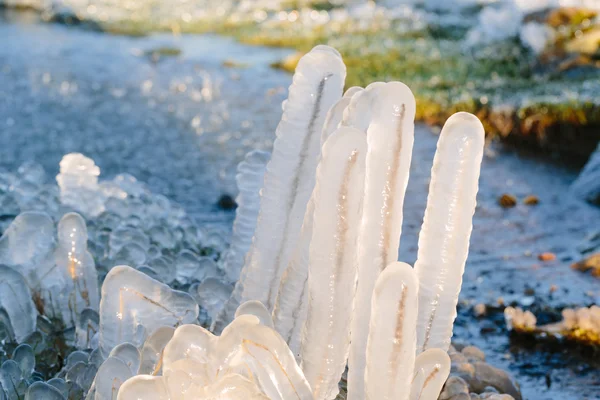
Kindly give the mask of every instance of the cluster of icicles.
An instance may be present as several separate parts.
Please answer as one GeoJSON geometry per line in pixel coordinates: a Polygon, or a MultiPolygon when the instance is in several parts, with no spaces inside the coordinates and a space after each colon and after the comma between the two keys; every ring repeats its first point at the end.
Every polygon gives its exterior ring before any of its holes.
{"type": "MultiPolygon", "coordinates": [[[[414,267],[397,261],[402,222],[402,210],[411,161],[414,129],[415,100],[407,85],[397,82],[371,84],[366,88],[350,88],[342,95],[346,69],[338,52],[330,47],[317,46],[300,60],[284,106],[271,159],[265,167],[256,154],[249,156],[240,172],[240,197],[231,249],[224,259],[230,275],[241,274],[233,294],[211,325],[213,333],[197,325],[181,325],[192,321],[198,308],[184,295],[158,283],[135,283],[147,277],[125,266],[112,269],[103,285],[99,345],[105,354],[128,367],[131,377],[118,389],[119,400],[248,399],[334,399],[338,395],[340,378],[348,365],[348,399],[436,399],[449,373],[450,361],[447,355],[470,237],[484,142],[484,130],[477,117],[461,112],[449,118],[441,133],[433,165],[427,207],[419,240],[418,259],[414,267]],[[149,374],[138,374],[140,355],[131,357],[137,348],[153,348],[154,370],[149,374]],[[166,325],[180,325],[163,340],[155,340],[153,332],[166,325]],[[134,342],[140,328],[148,335],[150,346],[134,342]],[[133,341],[133,345],[124,352],[123,341],[133,341]]],[[[97,375],[95,391],[102,384],[97,375]]]]}
{"type": "MultiPolygon", "coordinates": [[[[436,400],[450,371],[449,348],[472,226],[484,140],[483,126],[475,116],[461,112],[451,117],[442,129],[433,165],[427,207],[419,240],[418,258],[414,267],[397,261],[402,222],[402,210],[411,161],[414,130],[415,101],[410,89],[400,82],[374,83],[365,88],[350,88],[342,95],[346,68],[337,50],[319,45],[300,60],[283,111],[272,155],[253,151],[241,162],[237,179],[240,192],[230,249],[221,258],[219,268],[237,285],[226,304],[222,293],[200,304],[212,319],[211,332],[198,325],[200,308],[195,298],[147,275],[144,269],[118,265],[109,270],[98,296],[94,262],[87,249],[86,222],[77,214],[66,214],[59,224],[59,243],[54,270],[49,263],[42,281],[27,282],[33,278],[24,264],[34,268],[39,242],[16,242],[10,238],[29,236],[6,234],[0,242],[5,267],[0,268],[10,280],[1,282],[17,296],[0,296],[1,302],[15,302],[7,319],[16,322],[14,336],[21,340],[35,328],[35,320],[18,317],[36,315],[28,287],[41,287],[43,304],[52,304],[76,331],[77,347],[92,349],[91,353],[77,352],[77,370],[65,378],[79,380],[88,400],[290,399],[334,399],[339,393],[339,383],[347,366],[348,400],[436,400]],[[99,321],[81,312],[98,304],[99,321]],[[20,264],[23,275],[11,272],[20,264]]],[[[108,201],[96,204],[81,185],[79,174],[61,176],[61,202],[84,203],[99,211],[108,201]]],[[[54,380],[33,383],[27,390],[26,399],[62,400],[66,397],[54,380]]],[[[34,213],[28,215],[39,219],[11,227],[52,232],[55,226],[34,213]]],[[[14,381],[20,381],[23,370],[16,366],[14,381]]]]}

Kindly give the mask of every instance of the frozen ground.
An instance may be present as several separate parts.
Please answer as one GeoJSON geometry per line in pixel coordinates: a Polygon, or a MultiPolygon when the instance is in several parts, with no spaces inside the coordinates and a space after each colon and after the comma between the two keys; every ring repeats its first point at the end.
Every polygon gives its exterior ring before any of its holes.
{"type": "MultiPolygon", "coordinates": [[[[151,36],[140,39],[107,35],[36,22],[37,17],[19,17],[20,22],[0,20],[0,168],[13,171],[24,161],[40,162],[53,177],[64,153],[79,151],[93,158],[106,178],[125,171],[148,183],[153,192],[163,194],[183,205],[199,222],[229,227],[234,214],[217,209],[216,202],[223,193],[236,194],[233,177],[236,165],[249,149],[270,147],[291,76],[268,67],[270,62],[283,58],[289,51],[239,45],[229,39],[213,36],[151,36]],[[175,48],[182,51],[179,56],[168,56],[175,48]]],[[[600,368],[590,360],[568,352],[547,353],[510,344],[506,331],[491,319],[476,320],[468,305],[481,302],[494,305],[501,296],[505,301],[543,306],[582,305],[600,302],[600,287],[597,280],[570,270],[569,264],[578,258],[576,247],[598,224],[600,211],[570,197],[567,189],[577,172],[538,158],[491,146],[484,161],[470,256],[465,276],[461,315],[456,331],[457,340],[481,346],[492,364],[509,369],[521,382],[526,399],[597,399],[600,383],[600,368]],[[496,202],[504,192],[516,195],[519,205],[505,210],[496,202]],[[521,200],[532,193],[541,200],[538,206],[525,206],[521,200]],[[558,260],[544,263],[537,258],[541,252],[555,252],[558,260]],[[548,378],[553,384],[546,390],[548,378]]],[[[417,237],[426,200],[428,178],[437,136],[420,124],[415,141],[415,151],[405,212],[401,260],[415,262],[417,237]]]]}

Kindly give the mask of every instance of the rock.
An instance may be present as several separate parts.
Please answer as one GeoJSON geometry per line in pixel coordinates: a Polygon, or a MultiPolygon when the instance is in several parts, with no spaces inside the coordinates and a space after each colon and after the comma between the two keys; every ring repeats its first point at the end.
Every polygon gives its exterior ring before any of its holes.
{"type": "Polygon", "coordinates": [[[538,258],[541,261],[547,262],[556,260],[556,256],[554,253],[548,252],[544,252],[539,255],[538,258]]]}
{"type": "Polygon", "coordinates": [[[498,393],[498,390],[496,388],[489,386],[484,389],[484,393],[482,394],[493,393],[498,393]]]}
{"type": "Polygon", "coordinates": [[[571,186],[571,192],[579,198],[595,205],[600,205],[600,145],[591,156],[580,174],[571,186]]]}
{"type": "Polygon", "coordinates": [[[455,353],[449,353],[449,355],[451,360],[452,366],[463,364],[468,362],[466,356],[461,353],[457,352],[453,352],[455,353]]]}
{"type": "Polygon", "coordinates": [[[232,210],[236,208],[237,204],[235,200],[231,195],[225,194],[219,198],[217,205],[220,208],[224,210],[232,210]]]}
{"type": "Polygon", "coordinates": [[[457,376],[450,376],[446,382],[442,391],[439,397],[439,400],[445,400],[456,399],[457,396],[461,394],[465,394],[468,396],[469,392],[469,388],[466,382],[461,378],[457,376]]]}
{"type": "Polygon", "coordinates": [[[471,400],[471,398],[469,394],[467,393],[459,393],[461,394],[457,394],[457,395],[450,398],[447,400],[471,400]]]}
{"type": "Polygon", "coordinates": [[[501,393],[510,395],[517,400],[521,400],[522,398],[518,384],[514,380],[508,373],[492,366],[484,362],[475,362],[473,366],[475,370],[474,377],[471,381],[467,381],[471,389],[476,392],[482,392],[486,387],[491,386],[497,389],[501,393]]]}
{"type": "Polygon", "coordinates": [[[524,198],[523,203],[526,205],[535,205],[539,204],[539,199],[537,196],[533,195],[529,195],[524,198]]]}
{"type": "Polygon", "coordinates": [[[515,207],[517,203],[517,198],[513,195],[508,194],[504,194],[498,199],[498,203],[504,208],[510,208],[515,207]]]}
{"type": "Polygon", "coordinates": [[[487,307],[486,305],[482,303],[478,303],[478,304],[474,306],[473,311],[476,317],[480,318],[486,315],[487,313],[487,307]]]}
{"type": "Polygon", "coordinates": [[[485,361],[485,355],[483,351],[478,348],[474,346],[467,346],[462,350],[462,354],[466,357],[468,361],[472,362],[477,361],[485,361]]]}
{"type": "Polygon", "coordinates": [[[479,397],[480,399],[493,400],[515,400],[515,398],[514,397],[507,394],[487,393],[482,393],[479,397]]]}
{"type": "Polygon", "coordinates": [[[596,253],[579,262],[577,262],[571,265],[571,268],[582,272],[586,272],[591,271],[592,276],[600,278],[600,253],[596,253]]]}

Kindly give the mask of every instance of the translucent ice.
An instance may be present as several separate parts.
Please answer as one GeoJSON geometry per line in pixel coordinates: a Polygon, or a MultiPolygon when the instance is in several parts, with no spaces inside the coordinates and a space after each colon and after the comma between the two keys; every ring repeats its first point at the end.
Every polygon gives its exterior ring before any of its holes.
{"type": "Polygon", "coordinates": [[[163,354],[163,375],[158,377],[136,376],[125,383],[119,393],[119,399],[141,398],[163,400],[212,399],[312,399],[309,387],[285,342],[273,329],[260,323],[259,319],[252,315],[245,314],[237,317],[230,325],[225,328],[221,336],[215,336],[203,328],[195,325],[186,325],[179,327],[165,348],[163,354]]]}
{"type": "Polygon", "coordinates": [[[63,216],[58,224],[58,245],[54,253],[55,266],[40,284],[42,288],[42,296],[46,305],[46,315],[62,318],[66,326],[76,326],[81,313],[85,309],[98,310],[99,302],[98,278],[93,257],[87,250],[88,237],[86,224],[83,218],[77,213],[68,213],[63,216]]]}
{"type": "Polygon", "coordinates": [[[47,214],[39,212],[25,212],[18,215],[0,238],[0,264],[4,264],[20,272],[34,291],[38,288],[54,264],[51,255],[55,245],[55,229],[53,221],[47,214]]]}
{"type": "Polygon", "coordinates": [[[475,209],[480,166],[482,160],[484,143],[484,130],[480,121],[473,115],[461,112],[450,117],[442,129],[434,158],[426,210],[419,238],[418,255],[415,267],[419,280],[419,311],[417,341],[417,351],[421,352],[429,348],[440,348],[447,351],[450,343],[458,298],[461,287],[464,268],[468,253],[470,236],[472,228],[472,219],[475,209]]]}
{"type": "Polygon", "coordinates": [[[151,335],[155,330],[163,326],[176,326],[195,321],[198,315],[198,306],[192,297],[185,293],[171,289],[167,286],[128,266],[119,266],[112,269],[107,276],[102,287],[102,299],[100,305],[100,323],[99,346],[104,354],[108,355],[112,349],[120,343],[129,342],[137,346],[141,345],[147,335],[151,335]]]}
{"type": "Polygon", "coordinates": [[[411,161],[414,131],[415,99],[409,88],[400,82],[391,82],[375,89],[377,94],[371,107],[372,115],[367,134],[368,150],[366,161],[365,194],[358,246],[358,281],[353,322],[348,379],[350,400],[362,399],[364,395],[364,374],[368,328],[366,321],[370,321],[371,297],[376,280],[380,272],[388,265],[398,259],[398,251],[402,222],[402,210],[411,161]]]}
{"type": "Polygon", "coordinates": [[[95,164],[93,160],[79,153],[71,153],[64,156],[60,163],[60,173],[55,177],[60,188],[60,197],[62,204],[72,207],[87,216],[93,217],[97,216],[104,211],[104,206],[105,198],[98,184],[98,177],[100,174],[100,169],[95,164]]]}
{"type": "MultiPolygon", "coordinates": [[[[301,332],[305,322],[308,308],[308,293],[306,289],[307,284],[309,251],[313,230],[314,198],[314,189],[305,212],[299,240],[296,245],[291,258],[282,277],[273,313],[274,322],[277,330],[284,338],[294,353],[298,355],[300,348],[301,332]]],[[[345,109],[354,95],[364,89],[353,87],[346,91],[344,95],[329,111],[326,118],[321,136],[321,147],[336,130],[341,121],[345,109]]]]}
{"type": "Polygon", "coordinates": [[[272,156],[267,166],[261,197],[261,203],[257,226],[252,247],[248,255],[242,280],[239,284],[243,285],[241,300],[258,300],[264,303],[269,310],[273,308],[282,275],[287,266],[294,247],[299,237],[304,213],[314,185],[316,166],[320,150],[320,138],[327,111],[341,97],[345,74],[345,67],[338,52],[328,46],[317,46],[300,60],[284,108],[282,119],[277,129],[272,156]]]}
{"type": "Polygon", "coordinates": [[[357,271],[357,252],[356,247],[361,217],[365,163],[367,145],[364,133],[354,128],[340,128],[324,143],[322,159],[317,170],[317,180],[314,192],[314,221],[309,260],[308,281],[308,313],[303,335],[301,351],[302,368],[313,391],[314,399],[334,399],[338,393],[338,383],[345,368],[348,354],[350,337],[350,326],[357,271]]]}
{"type": "Polygon", "coordinates": [[[225,255],[224,264],[224,269],[228,276],[233,281],[239,279],[240,272],[243,266],[245,257],[251,246],[259,211],[260,203],[260,190],[263,186],[264,176],[267,163],[270,157],[269,153],[257,150],[249,152],[238,166],[236,180],[239,194],[236,200],[237,206],[230,247],[225,255]]]}
{"type": "Polygon", "coordinates": [[[4,265],[0,265],[0,310],[4,310],[10,324],[10,329],[16,340],[20,343],[23,339],[36,330],[36,322],[37,312],[34,304],[32,300],[32,294],[23,276],[16,271],[4,265]]]}
{"type": "Polygon", "coordinates": [[[450,372],[451,363],[449,355],[446,351],[436,348],[431,348],[421,353],[416,357],[414,371],[414,375],[411,386],[410,399],[415,400],[422,399],[426,400],[430,399],[432,400],[437,399],[450,372]]]}
{"type": "Polygon", "coordinates": [[[372,309],[366,355],[365,388],[365,395],[351,395],[357,398],[384,400],[410,400],[410,393],[409,388],[413,379],[416,350],[416,336],[417,302],[418,281],[414,270],[408,264],[396,262],[391,264],[380,274],[374,289],[372,303],[372,309]]]}

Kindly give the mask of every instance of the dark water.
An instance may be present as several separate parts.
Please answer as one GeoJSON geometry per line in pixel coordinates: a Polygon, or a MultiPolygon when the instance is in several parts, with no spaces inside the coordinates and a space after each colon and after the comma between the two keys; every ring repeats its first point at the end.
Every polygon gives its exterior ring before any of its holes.
{"type": "MultiPolygon", "coordinates": [[[[37,17],[20,14],[17,21],[0,20],[0,167],[12,171],[29,159],[41,163],[53,176],[64,153],[79,151],[93,158],[107,178],[125,171],[148,183],[151,189],[175,200],[201,222],[229,226],[234,215],[230,212],[219,211],[215,204],[222,193],[235,194],[234,168],[249,149],[270,148],[291,76],[268,67],[270,63],[290,53],[286,50],[244,46],[225,38],[207,35],[175,37],[163,34],[144,38],[119,37],[37,22],[37,17]],[[181,55],[154,58],[145,53],[163,47],[180,49],[181,55]],[[235,61],[236,67],[224,67],[223,61],[235,61]]],[[[600,303],[600,281],[570,270],[569,264],[580,257],[576,248],[590,232],[600,228],[600,211],[569,196],[568,188],[577,171],[492,144],[484,159],[478,205],[455,335],[456,340],[481,346],[492,364],[509,370],[518,378],[527,399],[600,399],[600,367],[596,358],[563,346],[551,349],[533,343],[510,341],[499,314],[480,319],[474,318],[469,308],[476,303],[496,304],[499,297],[506,303],[532,303],[539,308],[600,303]],[[510,209],[501,208],[496,201],[504,192],[517,196],[520,204],[510,209]],[[541,204],[527,207],[520,200],[531,194],[538,196],[541,204]],[[542,262],[536,257],[543,252],[555,252],[557,261],[542,262]]],[[[413,263],[416,256],[417,237],[425,205],[430,168],[437,138],[426,126],[418,125],[401,246],[401,260],[413,263]]]]}

